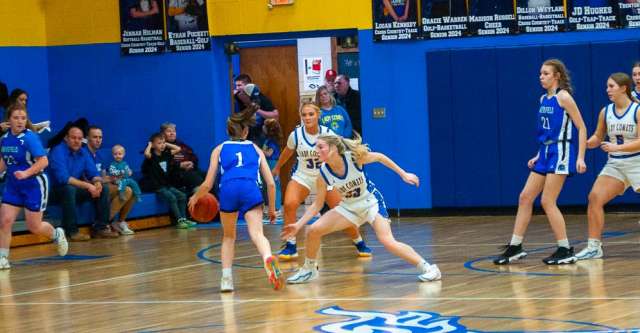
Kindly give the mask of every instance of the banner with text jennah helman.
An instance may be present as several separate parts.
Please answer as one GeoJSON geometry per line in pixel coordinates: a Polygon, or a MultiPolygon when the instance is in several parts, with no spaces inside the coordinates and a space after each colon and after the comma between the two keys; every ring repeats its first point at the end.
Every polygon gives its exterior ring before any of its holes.
{"type": "Polygon", "coordinates": [[[171,51],[178,52],[204,50],[210,50],[211,46],[208,24],[207,5],[206,0],[165,0],[166,4],[166,17],[169,48],[171,51]]]}
{"type": "Polygon", "coordinates": [[[417,0],[373,0],[374,41],[403,40],[415,39],[419,34],[419,30],[417,16],[417,0]]]}
{"type": "Polygon", "coordinates": [[[165,47],[163,17],[163,4],[162,0],[120,0],[121,53],[122,55],[143,54],[155,54],[163,52],[165,47]]]}

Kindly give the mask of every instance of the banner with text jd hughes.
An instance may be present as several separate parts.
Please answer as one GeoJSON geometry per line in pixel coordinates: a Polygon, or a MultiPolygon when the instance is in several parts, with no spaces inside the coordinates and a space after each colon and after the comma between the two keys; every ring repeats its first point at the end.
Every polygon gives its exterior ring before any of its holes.
{"type": "Polygon", "coordinates": [[[143,54],[157,54],[163,52],[165,47],[164,35],[163,12],[163,4],[162,0],[120,0],[121,53],[122,55],[143,54]]]}
{"type": "Polygon", "coordinates": [[[207,5],[206,0],[165,0],[166,4],[166,17],[169,48],[171,51],[178,52],[202,50],[210,50],[211,47],[208,23],[207,5]]]}

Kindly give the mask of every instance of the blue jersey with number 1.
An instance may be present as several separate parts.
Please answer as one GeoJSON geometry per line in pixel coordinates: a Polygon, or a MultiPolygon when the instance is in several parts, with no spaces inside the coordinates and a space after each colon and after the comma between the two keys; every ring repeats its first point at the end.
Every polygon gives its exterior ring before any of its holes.
{"type": "Polygon", "coordinates": [[[219,160],[221,175],[222,173],[220,184],[222,185],[227,182],[234,179],[246,179],[251,180],[257,183],[260,163],[260,158],[252,142],[247,140],[243,141],[225,141],[222,145],[220,152],[219,160]]]}
{"type": "Polygon", "coordinates": [[[561,107],[558,101],[557,94],[555,94],[549,97],[546,94],[541,97],[541,101],[538,116],[538,140],[540,144],[547,145],[553,144],[559,142],[572,142],[577,136],[576,130],[574,125],[565,109],[561,107]]]}

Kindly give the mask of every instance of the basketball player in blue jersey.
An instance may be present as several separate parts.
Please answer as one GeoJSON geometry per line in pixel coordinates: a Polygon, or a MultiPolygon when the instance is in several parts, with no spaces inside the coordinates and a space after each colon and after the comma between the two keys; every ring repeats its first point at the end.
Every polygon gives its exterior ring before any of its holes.
{"type": "MultiPolygon", "coordinates": [[[[317,137],[322,134],[333,133],[329,128],[319,125],[320,109],[317,105],[311,103],[301,104],[300,113],[302,125],[296,127],[291,133],[276,165],[272,171],[274,176],[278,176],[283,165],[296,153],[297,161],[292,171],[292,176],[287,185],[284,197],[284,225],[295,223],[297,209],[310,193],[316,193],[316,179],[319,173],[321,163],[316,150],[317,137]]],[[[353,226],[345,230],[352,241],[360,257],[371,257],[371,251],[366,245],[359,232],[357,227],[353,226]]],[[[278,255],[281,260],[290,260],[298,257],[297,251],[296,238],[291,237],[286,241],[278,255]]],[[[341,200],[339,193],[330,189],[327,195],[327,205],[331,208],[336,206],[341,200]]]]}
{"type": "Polygon", "coordinates": [[[607,95],[612,103],[606,106],[600,111],[596,131],[587,142],[587,147],[591,149],[600,147],[604,151],[608,153],[609,158],[596,180],[589,195],[589,199],[587,216],[588,220],[588,240],[587,247],[575,255],[578,260],[603,258],[602,241],[602,232],[604,225],[604,206],[618,195],[622,195],[629,186],[636,192],[640,192],[640,142],[638,128],[640,121],[640,105],[632,99],[631,92],[633,83],[626,73],[614,73],[607,79],[607,95]],[[610,141],[604,141],[607,136],[610,141]]]}
{"type": "Polygon", "coordinates": [[[544,263],[549,265],[570,264],[575,262],[574,252],[567,238],[565,221],[561,212],[557,206],[557,199],[568,175],[587,172],[584,160],[587,130],[579,110],[571,94],[572,90],[569,74],[565,66],[560,60],[551,59],[544,62],[540,70],[540,84],[547,92],[540,99],[540,107],[538,111],[538,140],[540,144],[539,152],[528,163],[531,172],[520,195],[518,209],[511,241],[505,248],[504,253],[494,260],[494,264],[499,265],[508,264],[526,256],[522,243],[526,230],[531,219],[534,200],[542,193],[541,204],[547,216],[557,242],[558,248],[552,255],[543,259],[544,263]]]}
{"type": "Polygon", "coordinates": [[[411,6],[411,0],[382,0],[382,14],[383,14],[381,18],[383,22],[390,22],[394,21],[399,22],[405,22],[409,17],[411,6]]]}
{"type": "Polygon", "coordinates": [[[281,235],[283,238],[294,236],[324,205],[328,186],[332,186],[340,195],[342,199],[338,206],[334,207],[309,227],[306,236],[306,257],[304,265],[286,281],[292,284],[306,283],[318,278],[317,256],[322,236],[341,230],[370,223],[374,230],[378,239],[388,251],[418,268],[420,281],[435,281],[442,277],[437,265],[431,265],[410,246],[394,239],[384,201],[381,194],[363,171],[364,165],[376,162],[380,163],[397,173],[408,184],[419,186],[419,180],[416,175],[405,171],[384,154],[371,152],[366,145],[362,144],[359,136],[352,140],[333,135],[319,135],[316,147],[319,158],[323,163],[319,175],[316,179],[317,196],[315,201],[295,224],[286,225],[281,235]]]}
{"type": "Polygon", "coordinates": [[[46,208],[48,193],[48,178],[43,172],[48,164],[47,156],[38,136],[28,129],[29,122],[25,105],[21,103],[14,103],[7,111],[10,129],[1,139],[0,149],[1,153],[0,166],[0,172],[6,172],[6,183],[0,208],[0,269],[10,269],[8,257],[12,234],[12,227],[20,210],[25,208],[25,219],[28,230],[37,235],[49,238],[56,242],[59,256],[65,256],[68,250],[68,245],[64,232],[61,228],[55,228],[49,223],[42,221],[43,212],[46,208]]]}
{"type": "Polygon", "coordinates": [[[195,205],[199,198],[210,191],[215,181],[216,176],[219,170],[221,174],[219,194],[220,216],[223,227],[223,238],[221,250],[222,264],[221,292],[233,291],[232,267],[236,234],[236,223],[239,215],[245,218],[250,236],[263,260],[264,265],[269,281],[275,289],[279,289],[283,286],[281,273],[276,257],[272,255],[269,242],[263,234],[262,215],[263,198],[258,183],[258,173],[260,172],[267,186],[270,221],[275,221],[275,184],[264,155],[260,148],[246,139],[249,133],[249,129],[255,125],[255,107],[249,107],[238,113],[232,114],[227,121],[227,130],[230,140],[226,141],[219,145],[212,151],[209,168],[205,179],[196,192],[190,199],[188,204],[190,208],[195,205]]]}
{"type": "Polygon", "coordinates": [[[634,85],[634,86],[631,90],[631,94],[632,96],[635,100],[635,102],[640,102],[640,61],[639,61],[635,63],[634,64],[632,68],[632,78],[634,85]]]}

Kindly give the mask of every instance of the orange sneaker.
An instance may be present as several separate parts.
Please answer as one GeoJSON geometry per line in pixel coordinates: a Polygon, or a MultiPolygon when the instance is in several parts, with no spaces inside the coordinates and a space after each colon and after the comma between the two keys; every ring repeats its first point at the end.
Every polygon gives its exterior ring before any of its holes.
{"type": "Polygon", "coordinates": [[[282,273],[279,267],[278,261],[276,256],[271,255],[265,262],[265,270],[267,271],[268,277],[269,282],[273,287],[276,290],[282,289],[284,286],[282,273]]]}

